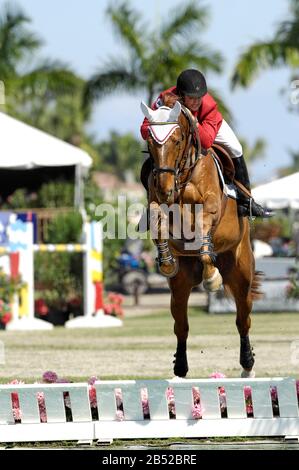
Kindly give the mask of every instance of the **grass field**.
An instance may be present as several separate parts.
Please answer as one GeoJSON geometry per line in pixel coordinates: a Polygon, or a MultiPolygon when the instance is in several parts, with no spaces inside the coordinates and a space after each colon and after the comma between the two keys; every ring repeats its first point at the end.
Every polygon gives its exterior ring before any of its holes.
{"type": "MultiPolygon", "coordinates": [[[[42,373],[46,370],[54,370],[62,377],[75,381],[85,381],[94,374],[101,379],[156,378],[169,378],[173,377],[172,362],[176,344],[176,339],[173,333],[173,322],[169,312],[163,311],[149,315],[124,319],[124,326],[120,328],[72,330],[57,328],[49,332],[16,332],[0,331],[0,338],[5,348],[5,363],[0,365],[0,382],[4,383],[16,378],[29,382],[40,381],[42,373]]],[[[198,378],[207,377],[214,371],[224,372],[228,377],[240,377],[239,356],[239,339],[235,324],[235,316],[231,314],[211,315],[197,309],[191,309],[189,314],[190,322],[190,332],[188,344],[189,358],[189,378],[198,378]]],[[[251,341],[256,357],[256,373],[257,377],[268,376],[295,376],[299,378],[299,362],[297,353],[297,364],[292,357],[294,341],[299,341],[299,314],[253,314],[251,341]]]]}

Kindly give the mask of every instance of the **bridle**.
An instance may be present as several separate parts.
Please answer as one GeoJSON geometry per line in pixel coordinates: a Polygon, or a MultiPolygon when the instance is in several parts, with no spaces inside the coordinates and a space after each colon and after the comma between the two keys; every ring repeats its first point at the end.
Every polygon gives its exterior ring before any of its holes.
{"type": "MultiPolygon", "coordinates": [[[[174,175],[174,188],[177,192],[189,182],[192,176],[192,171],[197,164],[201,157],[201,146],[200,139],[196,123],[196,121],[189,110],[185,106],[181,105],[183,114],[185,115],[189,124],[189,133],[187,139],[187,143],[183,152],[183,154],[180,159],[182,138],[179,142],[178,149],[178,154],[175,161],[175,166],[173,167],[168,166],[158,167],[154,164],[153,167],[152,172],[154,179],[154,185],[157,186],[157,176],[162,173],[169,173],[174,175]],[[189,157],[191,157],[193,144],[195,145],[196,151],[194,161],[186,169],[185,166],[189,157]],[[185,181],[180,181],[180,178],[185,170],[187,173],[187,177],[185,181]],[[192,138],[195,134],[196,139],[192,138]]],[[[184,135],[184,131],[178,119],[177,121],[167,122],[154,122],[153,125],[167,125],[172,124],[177,125],[180,129],[182,137],[184,135]]]]}

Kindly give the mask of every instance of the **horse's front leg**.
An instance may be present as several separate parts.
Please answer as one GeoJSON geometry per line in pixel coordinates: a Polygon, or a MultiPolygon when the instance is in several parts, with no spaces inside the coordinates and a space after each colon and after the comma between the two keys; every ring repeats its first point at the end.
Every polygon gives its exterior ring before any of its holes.
{"type": "Polygon", "coordinates": [[[218,291],[222,285],[223,280],[218,268],[214,266],[216,259],[216,254],[214,251],[213,238],[212,240],[213,233],[219,221],[220,217],[221,205],[216,196],[210,195],[205,201],[203,205],[202,222],[202,232],[200,254],[200,258],[203,265],[203,286],[208,291],[218,291]]]}
{"type": "Polygon", "coordinates": [[[176,277],[168,280],[171,293],[171,313],[174,319],[174,332],[177,338],[177,345],[174,363],[174,375],[180,377],[185,377],[188,371],[187,350],[187,341],[189,329],[188,318],[187,314],[188,310],[188,301],[190,293],[194,283],[193,280],[193,272],[192,259],[180,258],[180,270],[176,277]]]}
{"type": "Polygon", "coordinates": [[[153,200],[150,204],[150,224],[151,236],[157,248],[158,255],[157,258],[158,268],[161,274],[166,277],[170,278],[174,277],[177,273],[179,268],[178,260],[173,256],[168,243],[169,237],[169,220],[168,218],[161,209],[158,203],[153,200]]]}

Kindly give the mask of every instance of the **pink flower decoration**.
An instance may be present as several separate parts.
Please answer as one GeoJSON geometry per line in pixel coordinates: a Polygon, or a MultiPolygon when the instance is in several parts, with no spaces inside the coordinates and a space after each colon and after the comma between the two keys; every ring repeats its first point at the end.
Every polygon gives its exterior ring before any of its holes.
{"type": "Polygon", "coordinates": [[[248,405],[246,402],[246,413],[250,415],[254,414],[253,413],[253,408],[252,403],[248,403],[248,405]]]}
{"type": "Polygon", "coordinates": [[[147,390],[143,388],[142,390],[141,388],[141,395],[142,407],[144,416],[148,416],[150,414],[149,407],[149,403],[148,399],[147,390]]]}
{"type": "Polygon", "coordinates": [[[96,390],[94,386],[93,385],[89,385],[89,396],[90,404],[92,408],[97,408],[97,401],[96,390]]]}
{"type": "Polygon", "coordinates": [[[244,392],[245,400],[251,399],[251,387],[249,386],[245,386],[244,388],[244,392]]]}
{"type": "Polygon", "coordinates": [[[192,415],[194,419],[201,419],[202,417],[202,409],[200,404],[195,404],[192,408],[192,415]]]}
{"type": "Polygon", "coordinates": [[[226,401],[226,396],[225,391],[222,386],[220,389],[219,387],[219,396],[220,408],[223,413],[225,411],[227,406],[226,401]]]}
{"type": "Polygon", "coordinates": [[[22,416],[19,406],[14,407],[13,405],[13,417],[15,421],[21,421],[22,416]]]}
{"type": "Polygon", "coordinates": [[[195,404],[200,402],[200,394],[198,389],[194,387],[192,388],[193,400],[195,404]]]}
{"type": "Polygon", "coordinates": [[[25,384],[25,382],[17,379],[14,379],[7,384],[10,384],[16,385],[21,384],[19,385],[25,384]]]}
{"type": "MultiPolygon", "coordinates": [[[[13,412],[13,417],[15,421],[20,421],[21,419],[22,414],[21,413],[19,401],[18,394],[17,392],[13,392],[11,395],[12,404],[13,412]]],[[[25,383],[26,382],[16,379],[14,379],[7,384],[9,385],[21,385],[25,383]]]]}
{"type": "Polygon", "coordinates": [[[89,386],[90,385],[94,385],[95,382],[99,380],[96,376],[91,376],[88,381],[89,386]]]}
{"type": "Polygon", "coordinates": [[[115,388],[115,395],[117,408],[120,408],[118,407],[122,406],[122,396],[121,389],[117,388],[116,390],[115,388]]]}
{"type": "Polygon", "coordinates": [[[277,389],[276,387],[271,387],[273,386],[270,387],[271,397],[272,401],[276,402],[278,400],[277,389]]]}
{"type": "Polygon", "coordinates": [[[226,378],[225,374],[224,374],[220,372],[214,372],[208,377],[211,378],[217,379],[220,378],[226,378]]]}
{"type": "Polygon", "coordinates": [[[47,422],[46,407],[45,401],[44,394],[43,392],[38,392],[37,395],[39,409],[41,422],[43,423],[47,422]]]}
{"type": "Polygon", "coordinates": [[[58,379],[58,377],[56,373],[52,371],[47,371],[43,374],[42,378],[45,383],[56,383],[58,379]]]}
{"type": "Polygon", "coordinates": [[[123,421],[124,419],[124,414],[122,410],[117,410],[116,413],[116,419],[119,421],[123,421]]]}

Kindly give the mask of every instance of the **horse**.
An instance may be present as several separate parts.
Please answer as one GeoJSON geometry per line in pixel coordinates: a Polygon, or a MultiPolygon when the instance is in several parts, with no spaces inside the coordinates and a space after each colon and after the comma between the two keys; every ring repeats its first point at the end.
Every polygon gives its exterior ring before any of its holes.
{"type": "Polygon", "coordinates": [[[151,216],[151,237],[157,246],[159,271],[168,279],[171,295],[170,305],[177,342],[173,369],[175,376],[185,377],[188,371],[187,344],[189,330],[188,317],[188,301],[191,289],[202,282],[205,289],[210,292],[219,290],[222,286],[234,297],[237,311],[236,324],[240,339],[240,353],[241,377],[254,377],[254,359],[249,337],[251,322],[250,317],[253,301],[260,296],[259,287],[260,283],[259,273],[255,272],[255,263],[250,241],[250,227],[248,218],[238,215],[236,200],[227,196],[224,181],[219,178],[219,168],[213,149],[202,151],[195,119],[189,110],[177,101],[173,107],[163,106],[154,111],[142,102],[141,108],[149,123],[149,131],[147,141],[150,158],[150,169],[147,173],[148,200],[151,216]],[[177,223],[183,215],[185,205],[190,208],[188,214],[193,231],[200,218],[201,221],[199,243],[188,245],[180,227],[181,238],[173,236],[177,223]],[[174,206],[179,209],[179,217],[172,216],[167,210],[174,206]],[[163,232],[162,223],[166,218],[168,222],[168,237],[163,232]],[[193,209],[197,206],[201,208],[200,214],[193,209]]]}

